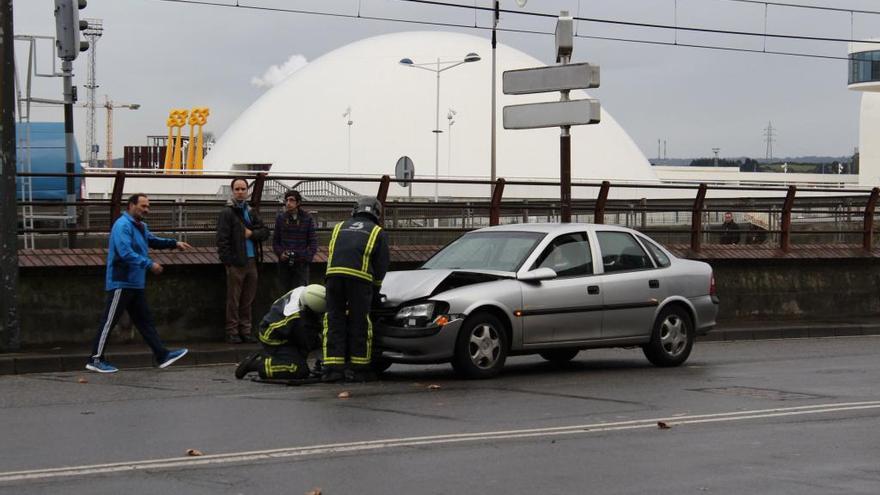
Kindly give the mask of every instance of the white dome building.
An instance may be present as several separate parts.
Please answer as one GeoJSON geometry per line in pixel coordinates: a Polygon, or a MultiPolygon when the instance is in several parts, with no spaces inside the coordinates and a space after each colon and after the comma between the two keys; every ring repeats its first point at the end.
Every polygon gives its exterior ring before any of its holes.
{"type": "MultiPolygon", "coordinates": [[[[336,176],[394,176],[396,160],[405,155],[413,159],[416,179],[435,177],[436,74],[400,64],[400,59],[409,58],[417,64],[461,60],[472,51],[482,56],[481,61],[461,65],[441,73],[439,94],[440,126],[438,177],[446,178],[488,179],[490,175],[491,49],[488,40],[465,34],[441,32],[411,32],[384,35],[352,43],[314,60],[260,97],[229,127],[206,158],[205,169],[215,171],[245,169],[250,164],[271,164],[271,174],[308,175],[331,180],[336,176]],[[448,120],[452,108],[457,113],[448,120]],[[350,116],[342,116],[350,108],[350,116]]],[[[523,179],[559,180],[559,128],[510,131],[502,128],[502,109],[505,105],[558,100],[559,93],[518,96],[501,94],[502,71],[543,65],[539,60],[500,43],[497,48],[497,176],[510,180],[523,179]]],[[[657,181],[655,173],[633,141],[605,110],[599,125],[572,127],[572,178],[576,180],[657,181]]],[[[439,185],[440,197],[486,196],[486,186],[439,185]]],[[[507,187],[505,197],[558,197],[558,188],[507,187]]],[[[364,194],[375,194],[377,184],[349,182],[344,185],[364,194]]],[[[433,197],[433,184],[414,184],[412,196],[433,197]]],[[[388,196],[407,196],[407,190],[393,182],[388,196]]],[[[594,196],[596,192],[573,189],[573,197],[594,196]]],[[[588,97],[583,91],[572,91],[572,99],[588,97]]]]}

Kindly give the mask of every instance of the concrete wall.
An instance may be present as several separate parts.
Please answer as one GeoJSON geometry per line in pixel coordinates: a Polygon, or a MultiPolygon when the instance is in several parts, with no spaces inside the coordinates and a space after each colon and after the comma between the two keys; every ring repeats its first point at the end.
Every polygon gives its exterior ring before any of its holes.
{"type": "MultiPolygon", "coordinates": [[[[718,295],[722,299],[720,321],[823,319],[880,316],[880,259],[818,260],[753,259],[711,261],[715,271],[718,295]]],[[[87,345],[95,335],[107,295],[103,290],[104,268],[66,268],[65,269],[23,268],[20,273],[19,306],[23,346],[46,346],[75,343],[87,345]]],[[[220,341],[224,335],[225,279],[223,267],[219,265],[168,266],[160,277],[148,276],[147,297],[162,338],[168,341],[220,341]]],[[[258,320],[281,291],[273,263],[260,268],[260,284],[253,316],[258,320]]],[[[126,317],[113,333],[111,342],[142,341],[126,317]]],[[[323,263],[312,266],[312,279],[319,283],[325,268],[323,263]]],[[[414,266],[395,265],[394,269],[406,269],[414,266]]]]}

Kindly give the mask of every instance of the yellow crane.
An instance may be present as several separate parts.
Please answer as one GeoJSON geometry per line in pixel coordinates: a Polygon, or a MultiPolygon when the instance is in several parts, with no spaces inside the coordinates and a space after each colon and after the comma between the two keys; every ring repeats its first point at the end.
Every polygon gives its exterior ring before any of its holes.
{"type": "Polygon", "coordinates": [[[140,108],[140,104],[132,103],[118,104],[109,99],[109,95],[105,95],[105,101],[103,105],[107,112],[106,121],[106,160],[105,167],[109,168],[112,167],[113,133],[113,112],[114,108],[127,108],[132,110],[136,110],[140,108]]]}

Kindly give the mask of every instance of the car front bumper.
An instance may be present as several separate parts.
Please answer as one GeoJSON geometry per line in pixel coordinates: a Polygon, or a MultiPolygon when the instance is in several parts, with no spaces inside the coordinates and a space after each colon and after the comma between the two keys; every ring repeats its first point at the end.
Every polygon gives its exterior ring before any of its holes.
{"type": "Polygon", "coordinates": [[[452,359],[458,334],[464,320],[461,318],[449,321],[445,326],[433,326],[421,328],[408,328],[391,326],[378,322],[374,330],[376,350],[380,352],[382,358],[395,363],[427,364],[447,362],[452,359]]]}

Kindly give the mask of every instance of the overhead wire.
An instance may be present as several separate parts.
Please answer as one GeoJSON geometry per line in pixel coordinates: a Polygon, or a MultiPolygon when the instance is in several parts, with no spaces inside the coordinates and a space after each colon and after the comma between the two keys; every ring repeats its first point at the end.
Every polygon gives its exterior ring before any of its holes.
{"type": "MultiPolygon", "coordinates": [[[[880,43],[876,40],[866,40],[766,33],[717,29],[681,26],[584,17],[578,16],[574,20],[632,27],[672,30],[677,34],[674,42],[619,37],[576,34],[577,38],[662,46],[671,46],[722,51],[785,56],[831,60],[850,60],[849,56],[837,56],[814,53],[771,50],[761,49],[755,49],[694,43],[683,43],[678,40],[677,31],[683,31],[742,36],[809,41],[860,43],[880,43]]],[[[490,31],[492,27],[458,23],[363,15],[360,11],[356,14],[348,14],[332,12],[243,4],[238,0],[233,4],[209,0],[151,0],[156,2],[259,11],[321,16],[337,18],[357,19],[441,27],[449,27],[490,31]]],[[[430,0],[397,0],[405,2],[447,7],[462,8],[477,11],[493,12],[494,8],[474,5],[466,5],[430,0]]],[[[538,30],[497,27],[495,31],[524,34],[545,35],[554,35],[554,32],[538,30]]],[[[498,12],[528,16],[550,18],[558,18],[557,14],[500,9],[498,12]]],[[[756,3],[773,3],[750,0],[756,3]]],[[[746,0],[720,0],[724,1],[748,1],[746,0]]]]}

